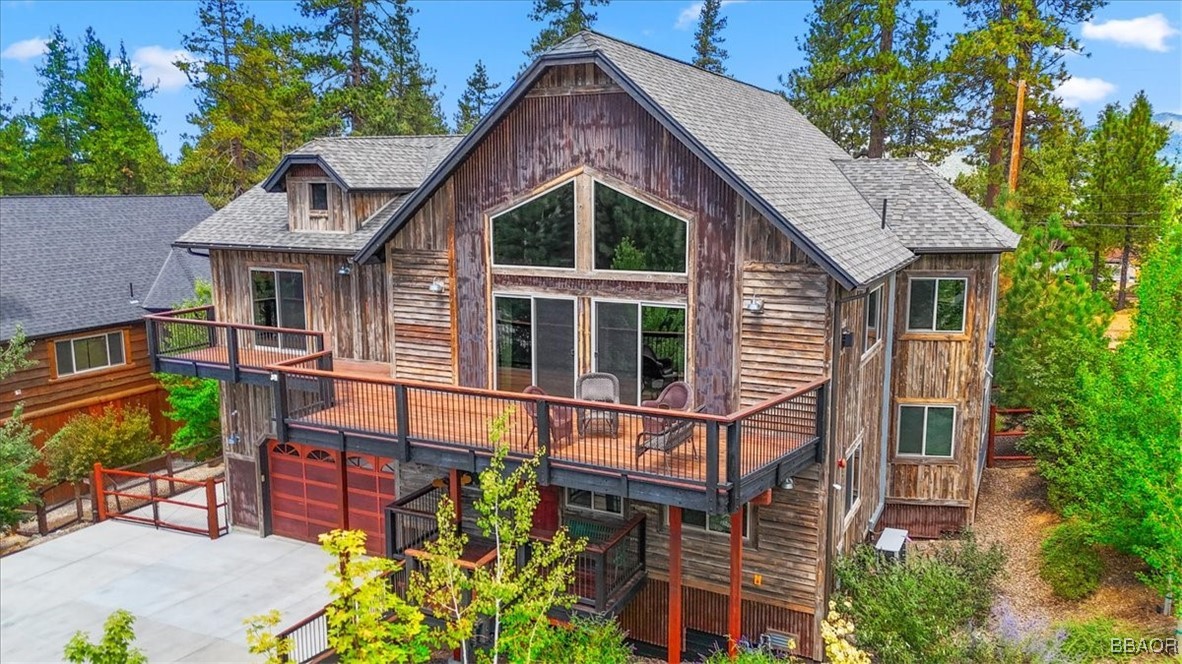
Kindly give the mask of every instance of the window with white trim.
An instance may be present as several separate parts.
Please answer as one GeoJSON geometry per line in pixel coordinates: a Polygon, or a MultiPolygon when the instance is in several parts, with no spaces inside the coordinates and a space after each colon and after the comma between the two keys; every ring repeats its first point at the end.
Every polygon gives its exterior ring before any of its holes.
{"type": "Polygon", "coordinates": [[[967,278],[929,278],[913,277],[909,282],[908,330],[920,332],[963,332],[966,306],[967,278]]]}
{"type": "Polygon", "coordinates": [[[883,313],[882,298],[883,288],[880,286],[869,293],[865,302],[864,331],[864,352],[871,350],[882,337],[883,326],[883,313]]]}
{"type": "Polygon", "coordinates": [[[845,508],[844,512],[847,516],[859,502],[862,478],[862,446],[860,441],[845,459],[844,479],[845,499],[844,497],[845,508]]]}
{"type": "Polygon", "coordinates": [[[122,330],[102,334],[55,341],[56,376],[65,376],[77,374],[125,364],[126,360],[125,355],[124,336],[122,330]]]}
{"type": "MultiPolygon", "coordinates": [[[[681,513],[681,521],[684,527],[697,530],[727,535],[731,532],[731,515],[725,514],[719,515],[706,513],[708,512],[682,508],[681,513]]],[[[752,511],[750,504],[746,504],[742,510],[743,538],[750,538],[751,534],[752,511]]],[[[666,511],[666,521],[668,521],[668,511],[666,511]]]]}
{"type": "Polygon", "coordinates": [[[901,405],[899,411],[899,421],[896,452],[902,456],[953,457],[953,437],[956,415],[956,407],[948,405],[901,405]]]}
{"type": "MultiPolygon", "coordinates": [[[[297,270],[251,268],[253,324],[259,326],[306,330],[306,308],[303,273],[297,270]]],[[[263,331],[255,331],[255,345],[283,349],[308,351],[307,338],[303,335],[263,331]]]]}
{"type": "Polygon", "coordinates": [[[568,508],[600,514],[615,516],[624,516],[623,500],[621,497],[589,491],[565,488],[566,505],[568,508]]]}

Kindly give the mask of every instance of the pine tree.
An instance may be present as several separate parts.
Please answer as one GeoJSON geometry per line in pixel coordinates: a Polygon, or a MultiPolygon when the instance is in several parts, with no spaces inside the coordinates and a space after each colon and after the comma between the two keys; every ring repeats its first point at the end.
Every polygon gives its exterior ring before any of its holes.
{"type": "MultiPolygon", "coordinates": [[[[33,175],[33,165],[30,159],[32,118],[28,114],[14,113],[11,103],[0,100],[0,195],[10,195],[28,193],[33,175]]],[[[3,72],[0,72],[0,87],[2,87],[3,72]]]]}
{"type": "Polygon", "coordinates": [[[80,127],[79,146],[83,160],[79,168],[78,192],[89,194],[143,194],[163,191],[170,179],[169,164],[161,152],[154,130],[156,117],[145,110],[143,103],[155,90],[144,86],[141,76],[135,72],[122,45],[116,59],[89,28],[84,39],[84,61],[78,73],[78,119],[80,127]]]}
{"type": "Polygon", "coordinates": [[[722,48],[722,43],[726,40],[721,34],[727,23],[726,17],[720,16],[721,0],[704,0],[700,12],[698,25],[695,34],[694,48],[695,52],[694,66],[716,73],[725,74],[724,62],[728,55],[727,51],[722,48]]]}
{"type": "Polygon", "coordinates": [[[500,83],[490,83],[487,71],[482,61],[478,60],[473,73],[466,81],[466,88],[459,101],[458,108],[455,118],[455,129],[457,133],[465,134],[470,132],[496,101],[495,90],[500,87],[500,83]]]}
{"type": "Polygon", "coordinates": [[[1068,53],[1081,51],[1082,45],[1071,34],[1070,27],[1089,19],[1106,0],[1063,0],[1059,2],[1041,2],[1037,0],[957,0],[965,15],[967,29],[953,37],[947,61],[948,72],[947,91],[961,111],[956,122],[957,132],[970,137],[977,164],[987,168],[987,185],[983,203],[988,209],[993,207],[1005,181],[1011,143],[1013,116],[1016,100],[1016,81],[1025,79],[1028,91],[1025,106],[1028,120],[1025,124],[1024,145],[1037,140],[1038,133],[1061,119],[1048,110],[1059,105],[1053,94],[1055,87],[1068,77],[1063,60],[1068,53]]]}
{"type": "MultiPolygon", "coordinates": [[[[1022,187],[1007,201],[1017,207],[1027,219],[1043,219],[1057,215],[1073,225],[1078,219],[1078,192],[1084,173],[1085,151],[1087,132],[1079,112],[1073,109],[1047,109],[1055,114],[1054,120],[1032,138],[1023,155],[1025,164],[1022,174],[1022,187]]],[[[1074,228],[1073,236],[1078,245],[1085,247],[1083,228],[1074,228]]]]}
{"type": "Polygon", "coordinates": [[[303,58],[310,72],[322,79],[318,82],[325,90],[321,100],[326,116],[339,120],[343,131],[356,135],[437,133],[445,130],[433,71],[422,63],[416,46],[417,30],[411,26],[410,19],[415,11],[406,0],[300,0],[301,14],[318,24],[314,30],[301,36],[307,45],[303,58]]]}
{"type": "Polygon", "coordinates": [[[1079,191],[1080,203],[1079,219],[1080,227],[1075,234],[1078,244],[1088,252],[1091,262],[1091,285],[1093,290],[1099,290],[1104,283],[1104,271],[1107,252],[1118,243],[1117,234],[1111,225],[1114,200],[1111,196],[1116,185],[1117,172],[1120,168],[1118,150],[1123,113],[1118,104],[1109,104],[1102,112],[1083,149],[1087,163],[1085,175],[1079,191]]]}
{"type": "Polygon", "coordinates": [[[266,176],[284,154],[316,135],[326,133],[333,127],[316,112],[316,98],[298,63],[293,33],[271,30],[258,24],[236,0],[204,0],[198,11],[200,27],[184,37],[184,46],[196,56],[196,63],[177,63],[185,71],[197,92],[197,110],[187,118],[199,131],[182,148],[178,172],[184,189],[203,193],[218,208],[237,197],[266,176]]]}
{"type": "Polygon", "coordinates": [[[607,5],[610,0],[534,0],[533,7],[529,15],[530,20],[537,22],[545,22],[543,29],[532,41],[529,50],[525,52],[527,64],[547,50],[581,31],[591,29],[598,16],[588,9],[592,7],[607,5]]]}
{"type": "Polygon", "coordinates": [[[55,27],[47,44],[47,50],[43,64],[36,68],[42,92],[37,102],[37,109],[33,122],[35,135],[29,160],[37,167],[29,189],[44,194],[76,194],[79,177],[79,125],[77,77],[78,63],[76,50],[67,40],[59,27],[55,27]]]}
{"type": "Polygon", "coordinates": [[[939,61],[932,54],[934,15],[912,11],[905,0],[816,0],[807,36],[797,43],[806,55],[806,64],[780,79],[791,102],[828,136],[850,153],[876,157],[897,156],[920,155],[933,160],[941,159],[950,149],[945,118],[952,106],[940,83],[942,74],[939,61]],[[904,47],[901,53],[894,46],[898,40],[904,47]]]}

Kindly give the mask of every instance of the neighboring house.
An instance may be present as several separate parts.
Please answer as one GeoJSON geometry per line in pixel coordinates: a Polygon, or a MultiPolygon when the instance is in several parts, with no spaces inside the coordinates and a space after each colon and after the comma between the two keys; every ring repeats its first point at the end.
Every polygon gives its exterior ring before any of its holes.
{"type": "Polygon", "coordinates": [[[36,440],[43,441],[75,414],[100,412],[106,406],[144,405],[152,414],[155,432],[167,441],[175,426],[163,416],[166,392],[152,375],[143,314],[170,309],[192,296],[195,279],[209,280],[208,258],[202,253],[171,247],[172,242],[214,211],[200,196],[0,196],[0,344],[11,339],[18,325],[33,343],[31,358],[36,364],[0,382],[0,421],[9,417],[17,403],[24,403],[23,420],[41,432],[36,440]]]}
{"type": "MultiPolygon", "coordinates": [[[[562,522],[593,545],[579,561],[575,584],[579,611],[615,614],[633,638],[679,651],[714,637],[795,638],[798,653],[818,659],[834,558],[885,525],[930,538],[971,524],[982,462],[999,254],[1014,249],[1019,238],[919,161],[852,160],[778,95],[588,31],[539,57],[469,136],[318,139],[286,156],[271,177],[183,236],[176,245],[210,252],[217,323],[154,317],[151,329],[161,370],[224,379],[223,417],[233,520],[237,526],[307,540],[335,526],[365,529],[372,551],[410,560],[434,530],[435,503],[447,491],[465,503],[463,528],[472,530],[468,477],[488,462],[487,421],[508,408],[513,413],[506,439],[514,462],[541,450],[542,502],[535,519],[540,536],[562,522]],[[614,375],[621,406],[572,399],[592,371],[614,375]],[[685,409],[637,408],[674,383],[689,387],[685,409]]],[[[484,544],[476,537],[466,555],[479,560],[484,544]]]]}

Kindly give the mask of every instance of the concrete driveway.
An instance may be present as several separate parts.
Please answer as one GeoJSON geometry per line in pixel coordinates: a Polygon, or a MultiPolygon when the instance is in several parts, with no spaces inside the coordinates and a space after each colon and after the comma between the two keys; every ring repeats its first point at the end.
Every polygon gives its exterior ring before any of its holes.
{"type": "Polygon", "coordinates": [[[105,617],[118,608],[134,613],[136,643],[152,662],[249,662],[242,619],[277,608],[283,613],[282,629],[323,607],[327,598],[325,569],[329,560],[318,546],[272,537],[264,539],[248,533],[231,533],[215,541],[201,536],[165,531],[127,522],[107,521],[60,537],[0,559],[0,662],[61,662],[64,645],[78,629],[98,640],[105,617]]]}

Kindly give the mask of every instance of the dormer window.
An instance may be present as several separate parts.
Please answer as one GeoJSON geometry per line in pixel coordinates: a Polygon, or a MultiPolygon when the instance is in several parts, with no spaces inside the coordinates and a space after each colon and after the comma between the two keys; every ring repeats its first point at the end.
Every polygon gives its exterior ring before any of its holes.
{"type": "Polygon", "coordinates": [[[328,209],[328,183],[309,183],[309,187],[310,209],[315,212],[322,212],[327,213],[328,209]]]}

